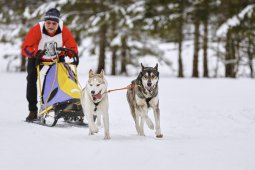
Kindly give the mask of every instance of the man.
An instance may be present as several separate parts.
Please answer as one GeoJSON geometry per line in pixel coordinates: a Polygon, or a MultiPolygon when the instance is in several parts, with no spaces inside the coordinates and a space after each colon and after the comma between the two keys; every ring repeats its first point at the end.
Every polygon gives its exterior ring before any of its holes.
{"type": "Polygon", "coordinates": [[[57,47],[65,47],[74,50],[77,54],[78,52],[77,44],[68,28],[66,27],[60,19],[60,12],[55,8],[51,8],[53,9],[48,10],[45,15],[43,21],[33,26],[27,35],[22,45],[22,55],[28,57],[27,70],[27,86],[26,97],[28,101],[29,105],[29,114],[26,119],[27,123],[37,119],[37,114],[38,110],[37,105],[37,83],[36,85],[37,79],[36,60],[35,55],[45,48],[46,44],[53,42],[56,43],[57,47]]]}

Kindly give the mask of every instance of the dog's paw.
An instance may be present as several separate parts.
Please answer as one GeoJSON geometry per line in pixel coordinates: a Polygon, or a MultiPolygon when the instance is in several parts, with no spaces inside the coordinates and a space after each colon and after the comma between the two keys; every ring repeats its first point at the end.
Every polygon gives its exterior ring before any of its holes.
{"type": "Polygon", "coordinates": [[[108,135],[104,137],[104,140],[110,140],[111,139],[110,135],[108,135]]]}
{"type": "Polygon", "coordinates": [[[90,129],[89,131],[89,135],[94,135],[94,134],[90,129]]]}
{"type": "Polygon", "coordinates": [[[109,132],[105,132],[105,134],[104,139],[107,140],[111,139],[110,134],[109,132]]]}
{"type": "Polygon", "coordinates": [[[156,134],[155,132],[157,138],[163,138],[163,135],[160,130],[156,130],[156,134]]]}
{"type": "Polygon", "coordinates": [[[155,136],[158,138],[163,138],[163,134],[159,134],[155,136]]]}
{"type": "Polygon", "coordinates": [[[140,136],[145,136],[145,135],[143,127],[140,127],[140,130],[138,134],[140,136]]]}
{"type": "Polygon", "coordinates": [[[99,131],[97,126],[95,125],[91,125],[90,129],[92,133],[98,133],[98,131],[99,131]]]}
{"type": "Polygon", "coordinates": [[[141,136],[145,136],[144,132],[142,132],[137,135],[141,136]]]}

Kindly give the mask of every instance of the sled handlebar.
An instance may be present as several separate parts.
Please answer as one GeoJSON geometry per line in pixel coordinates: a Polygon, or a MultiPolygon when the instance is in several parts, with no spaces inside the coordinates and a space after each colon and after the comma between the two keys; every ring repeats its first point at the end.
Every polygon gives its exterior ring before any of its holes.
{"type": "Polygon", "coordinates": [[[41,57],[44,55],[45,55],[46,50],[42,50],[37,52],[35,57],[36,59],[36,66],[40,65],[41,61],[41,57]]]}
{"type": "Polygon", "coordinates": [[[77,65],[79,64],[79,58],[77,53],[73,50],[69,48],[66,48],[60,47],[56,49],[58,50],[56,51],[59,51],[64,52],[65,56],[67,56],[69,56],[67,55],[69,51],[70,52],[71,52],[73,56],[74,57],[70,57],[70,55],[69,58],[72,58],[74,61],[70,64],[77,65]]]}
{"type": "MultiPolygon", "coordinates": [[[[55,49],[59,52],[64,52],[64,56],[68,56],[68,57],[73,59],[73,62],[69,63],[77,66],[79,63],[79,59],[78,55],[74,50],[67,48],[60,47],[55,49]],[[69,55],[66,55],[70,52],[73,56],[74,57],[70,57],[69,55]]],[[[46,54],[46,50],[42,50],[38,52],[35,57],[36,57],[36,65],[38,65],[43,61],[41,60],[42,56],[46,54]]]]}

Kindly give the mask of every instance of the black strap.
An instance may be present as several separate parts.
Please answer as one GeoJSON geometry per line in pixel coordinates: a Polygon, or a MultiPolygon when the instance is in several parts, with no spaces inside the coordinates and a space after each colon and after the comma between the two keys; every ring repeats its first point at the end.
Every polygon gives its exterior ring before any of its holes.
{"type": "Polygon", "coordinates": [[[150,98],[146,98],[147,107],[148,107],[149,109],[150,105],[149,103],[152,98],[151,96],[150,98]]]}
{"type": "Polygon", "coordinates": [[[97,109],[97,105],[98,107],[99,102],[93,104],[95,105],[94,111],[98,110],[97,109]]]}

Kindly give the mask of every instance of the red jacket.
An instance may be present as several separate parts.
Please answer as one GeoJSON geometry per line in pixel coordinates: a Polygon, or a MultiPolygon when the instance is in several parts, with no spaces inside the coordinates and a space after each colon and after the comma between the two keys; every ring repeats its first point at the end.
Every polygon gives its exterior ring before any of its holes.
{"type": "MultiPolygon", "coordinates": [[[[37,24],[31,28],[26,37],[22,45],[22,55],[27,57],[30,58],[34,57],[36,53],[38,50],[38,46],[40,41],[42,37],[42,34],[40,29],[40,25],[39,23],[37,24]]],[[[55,35],[59,33],[62,33],[63,47],[69,48],[73,50],[77,53],[78,53],[78,49],[77,44],[70,31],[64,24],[62,31],[59,27],[55,35]]]]}

